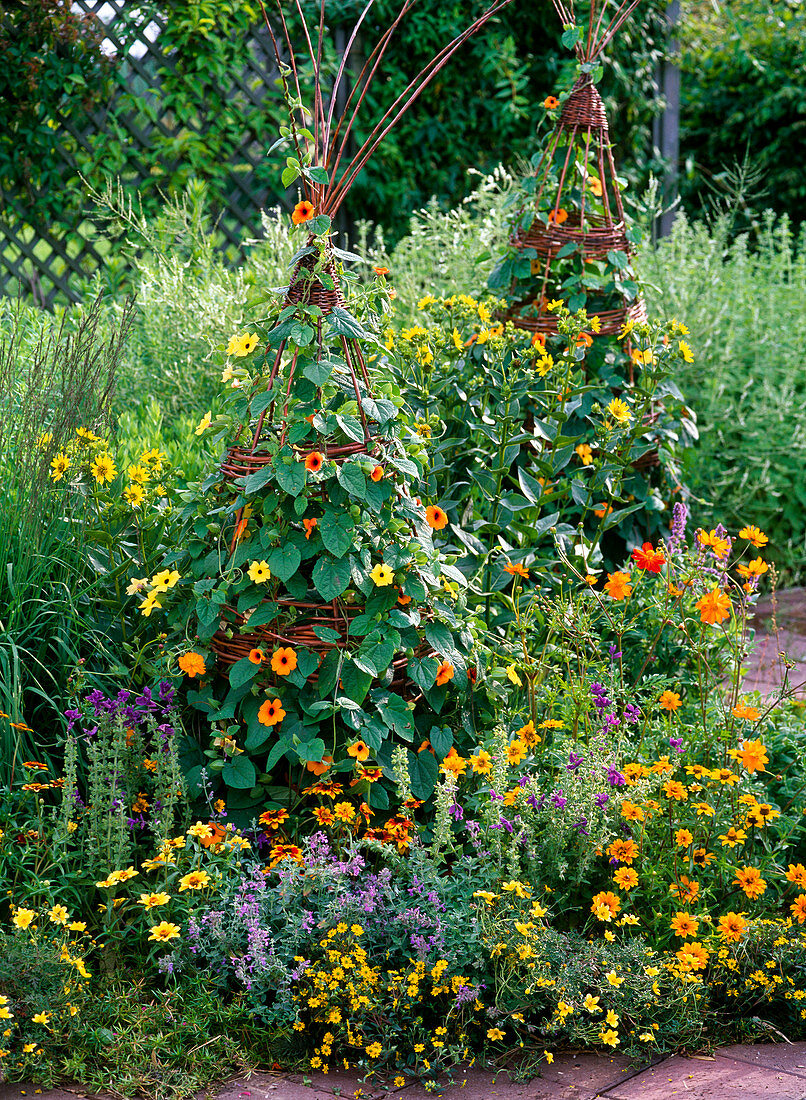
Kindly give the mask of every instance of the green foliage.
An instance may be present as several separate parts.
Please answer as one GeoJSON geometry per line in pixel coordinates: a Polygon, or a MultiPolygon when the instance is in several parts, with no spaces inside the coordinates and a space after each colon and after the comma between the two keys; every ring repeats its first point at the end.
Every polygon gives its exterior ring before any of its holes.
{"type": "Polygon", "coordinates": [[[726,169],[746,151],[753,163],[764,173],[765,199],[778,214],[786,213],[796,225],[801,222],[806,186],[799,158],[791,156],[792,151],[803,147],[806,136],[806,11],[801,4],[778,0],[721,0],[717,3],[696,5],[682,22],[682,130],[681,151],[687,163],[681,189],[686,209],[708,208],[710,191],[719,190],[726,169]]]}
{"type": "MultiPolygon", "coordinates": [[[[5,7],[0,22],[0,98],[4,104],[3,125],[0,129],[0,189],[20,192],[46,215],[57,216],[63,213],[65,160],[77,152],[78,144],[65,127],[60,128],[57,115],[65,119],[69,127],[82,127],[92,110],[104,102],[108,94],[111,63],[100,48],[103,38],[101,22],[55,0],[25,0],[5,7]]],[[[71,185],[76,190],[79,182],[76,178],[71,185]]]]}
{"type": "Polygon", "coordinates": [[[19,1080],[29,1079],[32,1074],[44,1082],[54,1082],[59,1057],[68,1051],[77,1029],[78,1015],[87,999],[87,981],[90,975],[83,961],[91,946],[84,932],[68,929],[69,913],[55,909],[41,912],[19,908],[14,915],[21,922],[18,927],[0,932],[0,1017],[3,1021],[3,1047],[0,1059],[0,1072],[19,1080]]]}
{"type": "Polygon", "coordinates": [[[48,753],[54,744],[53,723],[59,711],[67,668],[98,634],[93,615],[78,596],[85,544],[82,507],[77,509],[51,464],[77,441],[77,429],[106,422],[115,370],[130,321],[130,310],[122,305],[117,324],[107,326],[99,301],[87,309],[77,309],[55,321],[18,302],[0,309],[0,464],[4,486],[0,511],[0,598],[0,691],[3,711],[37,729],[38,750],[28,732],[2,728],[2,775],[6,781],[15,756],[48,753]]]}
{"type": "Polygon", "coordinates": [[[753,521],[768,533],[782,577],[788,583],[798,583],[806,569],[806,499],[803,472],[806,467],[804,405],[806,341],[802,320],[806,302],[806,240],[794,236],[787,220],[766,215],[758,233],[731,239],[729,215],[714,222],[711,228],[678,216],[672,235],[639,257],[639,271],[646,285],[649,306],[657,315],[686,317],[697,358],[692,364],[680,363],[675,378],[688,403],[696,410],[702,436],[685,465],[684,478],[698,502],[698,514],[708,527],[720,521],[735,529],[753,521]]]}

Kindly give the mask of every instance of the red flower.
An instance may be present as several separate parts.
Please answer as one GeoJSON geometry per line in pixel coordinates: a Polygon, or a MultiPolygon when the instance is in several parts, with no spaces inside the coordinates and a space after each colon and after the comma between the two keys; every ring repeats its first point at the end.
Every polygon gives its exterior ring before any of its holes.
{"type": "Polygon", "coordinates": [[[638,568],[656,574],[660,573],[661,568],[666,559],[662,550],[653,548],[652,543],[646,542],[639,548],[634,548],[632,552],[632,557],[638,568]]]}

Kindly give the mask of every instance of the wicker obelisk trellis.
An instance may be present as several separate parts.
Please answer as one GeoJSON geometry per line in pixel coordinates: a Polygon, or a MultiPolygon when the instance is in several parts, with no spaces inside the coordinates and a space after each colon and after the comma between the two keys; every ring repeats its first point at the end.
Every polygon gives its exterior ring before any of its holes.
{"type": "MultiPolygon", "coordinates": [[[[640,0],[624,0],[614,6],[606,0],[588,0],[588,26],[575,47],[582,71],[561,108],[557,125],[537,166],[534,199],[535,218],[527,228],[519,228],[510,242],[517,250],[535,250],[531,273],[539,278],[539,290],[526,301],[514,301],[509,317],[517,326],[546,336],[557,334],[557,320],[545,307],[552,298],[563,297],[557,274],[558,267],[572,250],[586,263],[608,259],[609,254],[631,255],[635,250],[628,238],[623,205],[614,162],[604,104],[590,74],[603,50],[640,0]],[[608,9],[611,13],[609,22],[604,24],[608,9]]],[[[646,320],[644,302],[639,298],[631,302],[621,293],[615,302],[588,311],[599,315],[602,335],[617,333],[626,320],[646,320]]],[[[565,26],[575,25],[573,1],[551,0],[565,26]]]]}

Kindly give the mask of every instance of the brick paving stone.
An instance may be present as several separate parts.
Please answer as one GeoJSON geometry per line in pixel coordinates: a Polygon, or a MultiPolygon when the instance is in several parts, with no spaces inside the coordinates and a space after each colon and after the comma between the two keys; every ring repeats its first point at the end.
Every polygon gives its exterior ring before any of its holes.
{"type": "Polygon", "coordinates": [[[806,1078],[806,1042],[794,1043],[782,1042],[751,1046],[735,1045],[719,1049],[715,1052],[718,1057],[728,1057],[739,1061],[770,1068],[792,1075],[806,1078]]]}
{"type": "Polygon", "coordinates": [[[689,1100],[806,1100],[806,1079],[760,1065],[755,1065],[726,1056],[710,1058],[687,1058],[677,1055],[666,1060],[625,1082],[600,1093],[602,1100],[689,1100]]]}

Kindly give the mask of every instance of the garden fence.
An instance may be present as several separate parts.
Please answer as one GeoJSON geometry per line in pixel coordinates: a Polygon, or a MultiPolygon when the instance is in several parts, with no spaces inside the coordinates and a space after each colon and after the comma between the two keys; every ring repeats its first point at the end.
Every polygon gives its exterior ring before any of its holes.
{"type": "MultiPolygon", "coordinates": [[[[128,191],[153,178],[153,138],[157,130],[164,138],[179,138],[181,131],[204,132],[204,120],[176,116],[162,107],[159,89],[159,70],[176,70],[176,59],[160,47],[160,34],[166,26],[157,14],[145,25],[124,14],[125,0],[73,0],[73,8],[101,18],[105,26],[105,48],[119,56],[113,72],[113,98],[104,110],[95,110],[81,128],[58,111],[50,121],[64,164],[65,179],[76,174],[77,164],[70,147],[78,147],[92,153],[91,136],[102,132],[111,124],[123,129],[126,163],[119,175],[128,191]],[[144,93],[152,110],[143,111],[131,93],[135,88],[144,93]]],[[[36,213],[36,202],[42,193],[22,189],[0,193],[0,295],[31,294],[40,305],[50,309],[58,301],[80,299],[79,284],[102,266],[104,247],[94,235],[93,214],[87,207],[61,225],[36,213]]],[[[214,209],[226,254],[234,261],[245,238],[260,232],[260,209],[273,194],[255,170],[266,160],[267,139],[255,132],[254,119],[277,75],[268,32],[255,25],[251,41],[245,44],[242,71],[228,73],[227,99],[246,106],[244,130],[227,158],[225,186],[217,188],[214,209]]]]}

